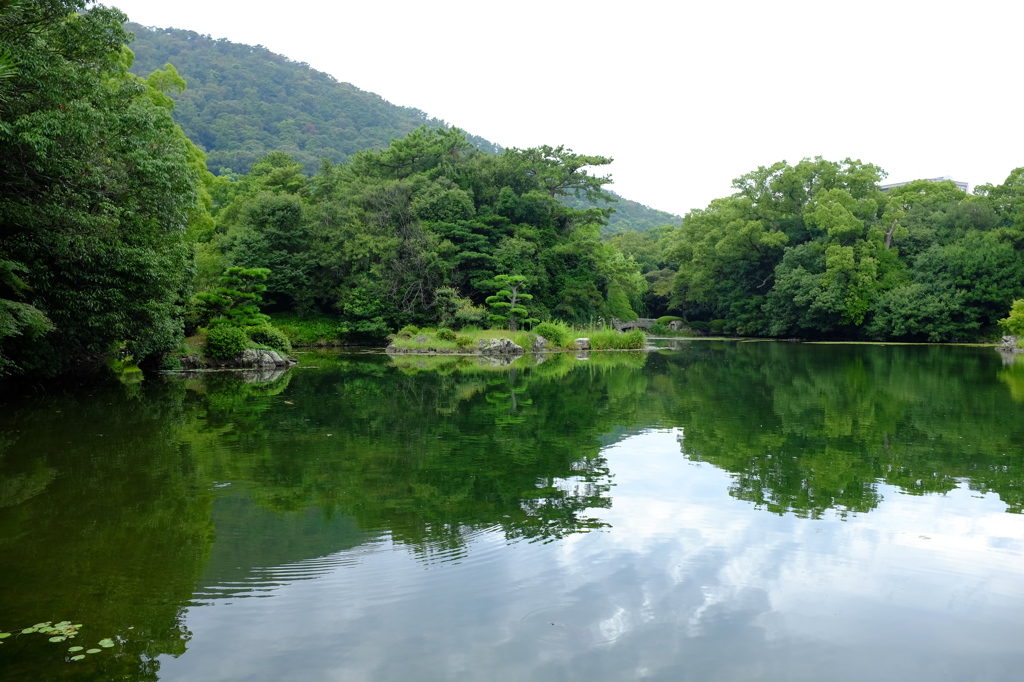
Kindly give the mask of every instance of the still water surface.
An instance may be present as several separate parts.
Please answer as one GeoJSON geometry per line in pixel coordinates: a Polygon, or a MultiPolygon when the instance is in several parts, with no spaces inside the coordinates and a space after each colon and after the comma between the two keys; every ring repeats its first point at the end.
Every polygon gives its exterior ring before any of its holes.
{"type": "Polygon", "coordinates": [[[70,619],[83,625],[76,639],[54,644],[38,633],[14,635],[0,644],[0,680],[233,680],[701,680],[1020,680],[1024,655],[1024,368],[986,348],[693,342],[651,353],[592,353],[585,359],[563,354],[499,367],[466,358],[391,358],[374,354],[304,354],[302,367],[269,382],[245,382],[240,374],[205,374],[30,398],[5,395],[0,403],[0,632],[15,632],[39,622],[70,619]],[[107,636],[115,646],[70,663],[69,645],[93,646],[107,636]]]}

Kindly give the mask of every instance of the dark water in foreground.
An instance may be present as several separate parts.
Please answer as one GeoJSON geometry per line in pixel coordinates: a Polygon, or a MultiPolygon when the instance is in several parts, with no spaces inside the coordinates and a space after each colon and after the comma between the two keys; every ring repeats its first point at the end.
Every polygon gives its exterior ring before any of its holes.
{"type": "Polygon", "coordinates": [[[1024,363],[1006,364],[992,349],[697,342],[656,353],[592,353],[587,360],[560,354],[537,366],[527,357],[506,368],[451,358],[390,359],[381,355],[305,354],[302,367],[268,383],[245,383],[238,374],[210,374],[60,395],[0,398],[0,633],[67,618],[83,625],[75,639],[53,643],[37,632],[0,639],[0,680],[517,680],[815,680],[1020,680],[1024,656],[1024,363]],[[104,637],[116,644],[71,663],[69,646],[94,647],[104,637]]]}

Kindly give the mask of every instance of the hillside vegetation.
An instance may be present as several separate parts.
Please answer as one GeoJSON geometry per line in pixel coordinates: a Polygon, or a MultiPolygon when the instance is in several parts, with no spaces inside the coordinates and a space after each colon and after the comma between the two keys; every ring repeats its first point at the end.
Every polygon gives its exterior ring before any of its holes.
{"type": "MultiPolygon", "coordinates": [[[[229,170],[243,174],[259,158],[272,151],[284,151],[302,164],[306,173],[316,173],[322,158],[342,164],[359,150],[384,147],[422,125],[444,129],[448,124],[413,108],[397,106],[378,96],[260,46],[250,46],[174,28],[149,28],[129,22],[126,27],[136,35],[131,47],[136,57],[130,71],[144,77],[170,62],[187,84],[186,90],[171,95],[175,99],[174,118],[190,139],[206,152],[209,169],[218,175],[229,170]]],[[[500,146],[469,134],[468,139],[479,148],[492,153],[500,151],[500,146]]]]}
{"type": "Polygon", "coordinates": [[[318,321],[335,337],[380,340],[407,325],[449,332],[498,325],[514,330],[562,322],[589,326],[599,318],[676,315],[693,327],[753,336],[924,341],[976,340],[1024,330],[1024,170],[1018,167],[1001,185],[980,186],[969,196],[949,182],[917,181],[882,193],[883,170],[858,160],[807,159],[759,168],[733,181],[735,192],[685,216],[679,227],[659,213],[636,213],[631,229],[601,240],[612,213],[607,156],[578,154],[560,145],[501,150],[411,109],[403,109],[266,51],[179,31],[139,31],[134,67],[123,12],[81,0],[0,3],[0,327],[0,374],[46,375],[113,360],[161,362],[181,351],[185,333],[220,341],[222,356],[253,345],[285,349],[288,344],[264,312],[318,321]],[[180,49],[172,55],[151,49],[157,40],[180,49]]]}

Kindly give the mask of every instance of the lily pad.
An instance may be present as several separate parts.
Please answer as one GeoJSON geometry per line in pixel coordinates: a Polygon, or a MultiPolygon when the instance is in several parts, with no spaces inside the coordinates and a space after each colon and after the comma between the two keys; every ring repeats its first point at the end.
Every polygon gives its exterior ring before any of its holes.
{"type": "Polygon", "coordinates": [[[32,627],[37,629],[51,625],[53,623],[48,621],[49,622],[41,622],[34,625],[32,627]]]}
{"type": "Polygon", "coordinates": [[[61,642],[66,640],[68,638],[65,636],[54,636],[49,638],[50,643],[51,642],[61,642]]]}
{"type": "Polygon", "coordinates": [[[81,654],[73,656],[70,660],[72,661],[76,661],[81,660],[85,658],[85,656],[81,654]]]}
{"type": "Polygon", "coordinates": [[[22,630],[22,634],[27,634],[37,632],[37,628],[26,628],[22,630]]]}
{"type": "Polygon", "coordinates": [[[0,639],[4,639],[10,637],[11,633],[5,632],[0,632],[0,639]]]}
{"type": "Polygon", "coordinates": [[[98,653],[102,650],[101,649],[93,648],[86,650],[87,655],[88,654],[93,654],[98,653]]]}
{"type": "Polygon", "coordinates": [[[109,648],[114,646],[114,642],[112,639],[106,638],[99,642],[100,647],[109,648]]]}
{"type": "Polygon", "coordinates": [[[85,648],[81,646],[73,646],[68,649],[69,652],[76,652],[81,651],[85,648]]]}

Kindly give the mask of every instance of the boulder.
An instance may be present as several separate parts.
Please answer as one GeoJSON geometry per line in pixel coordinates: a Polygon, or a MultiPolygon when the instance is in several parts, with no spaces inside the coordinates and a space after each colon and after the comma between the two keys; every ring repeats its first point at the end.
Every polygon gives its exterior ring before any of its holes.
{"type": "Polygon", "coordinates": [[[575,345],[577,350],[590,350],[591,346],[589,338],[576,338],[575,341],[575,345]]]}
{"type": "Polygon", "coordinates": [[[546,349],[547,341],[543,336],[538,335],[532,345],[532,351],[535,353],[543,351],[546,349]]]}
{"type": "Polygon", "coordinates": [[[509,339],[503,338],[492,338],[490,339],[479,339],[478,344],[479,352],[486,355],[493,355],[520,354],[524,353],[524,349],[509,339]]]}

